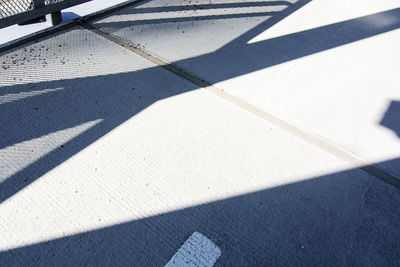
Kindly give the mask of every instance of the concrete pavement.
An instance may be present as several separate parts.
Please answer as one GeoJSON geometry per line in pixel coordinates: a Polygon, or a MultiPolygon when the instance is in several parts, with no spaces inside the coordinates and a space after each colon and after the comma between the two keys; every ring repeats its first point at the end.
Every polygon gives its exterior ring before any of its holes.
{"type": "Polygon", "coordinates": [[[79,25],[0,54],[0,161],[0,262],[5,265],[164,265],[185,254],[187,242],[192,243],[193,254],[205,258],[195,264],[213,262],[220,266],[297,265],[355,265],[394,266],[400,264],[399,189],[381,179],[398,179],[400,150],[398,78],[400,34],[400,13],[395,1],[343,2],[301,1],[239,1],[144,1],[93,21],[79,25]],[[192,241],[193,233],[201,233],[202,246],[192,241]]]}

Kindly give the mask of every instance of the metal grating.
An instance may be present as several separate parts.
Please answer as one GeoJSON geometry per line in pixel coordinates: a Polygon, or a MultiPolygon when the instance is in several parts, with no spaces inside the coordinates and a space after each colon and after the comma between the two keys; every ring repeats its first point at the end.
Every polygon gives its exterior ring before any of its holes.
{"type": "Polygon", "coordinates": [[[40,18],[48,14],[52,14],[51,19],[51,23],[55,25],[61,22],[61,10],[90,1],[92,0],[0,0],[0,29],[14,24],[18,24],[28,22],[32,20],[40,18]]]}
{"type": "Polygon", "coordinates": [[[31,0],[0,0],[0,19],[3,18],[18,14],[33,9],[33,1],[31,0]]]}
{"type": "Polygon", "coordinates": [[[46,7],[47,5],[59,3],[65,1],[63,0],[46,0],[42,1],[28,0],[0,0],[0,19],[3,18],[19,14],[33,9],[43,5],[43,3],[46,7]]]}

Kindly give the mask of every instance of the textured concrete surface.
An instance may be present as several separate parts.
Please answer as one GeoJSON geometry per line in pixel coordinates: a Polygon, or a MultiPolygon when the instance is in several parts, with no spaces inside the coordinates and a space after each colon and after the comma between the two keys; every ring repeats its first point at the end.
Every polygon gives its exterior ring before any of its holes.
{"type": "MultiPolygon", "coordinates": [[[[218,266],[296,265],[398,266],[400,257],[400,190],[365,172],[339,157],[233,103],[222,96],[200,87],[93,32],[79,26],[0,54],[0,263],[7,266],[42,265],[163,266],[173,259],[193,260],[188,255],[207,255],[201,263],[214,262],[218,266]]],[[[312,6],[287,2],[196,2],[146,1],[134,8],[127,8],[93,24],[143,47],[150,52],[212,82],[253,105],[252,98],[272,104],[270,110],[261,105],[257,106],[309,131],[310,135],[339,143],[343,140],[352,140],[353,147],[343,145],[345,149],[355,153],[354,147],[363,146],[379,160],[373,162],[395,173],[398,162],[397,150],[399,143],[399,102],[392,86],[396,85],[396,30],[364,40],[363,28],[359,28],[357,40],[343,46],[327,45],[337,61],[344,60],[341,49],[360,43],[375,51],[359,70],[366,79],[372,79],[370,69],[377,64],[377,55],[393,53],[392,68],[378,73],[381,89],[362,95],[365,106],[356,104],[364,128],[339,115],[331,122],[337,131],[328,136],[323,112],[317,109],[318,96],[331,100],[319,103],[329,110],[339,112],[335,101],[347,96],[341,91],[335,94],[329,84],[321,85],[320,95],[306,97],[310,92],[309,77],[296,68],[298,60],[287,50],[288,61],[282,62],[278,52],[287,49],[280,41],[247,51],[249,58],[238,53],[243,41],[260,42],[257,38],[276,38],[280,34],[288,34],[292,45],[322,36],[314,32],[304,35],[290,35],[292,30],[315,26],[306,8],[312,6]],[[297,79],[276,69],[289,63],[297,79]],[[298,11],[304,16],[304,26],[289,21],[298,11]],[[386,35],[394,40],[383,50],[378,49],[386,35]],[[271,60],[261,67],[265,51],[272,51],[271,60]],[[262,21],[268,17],[272,32],[266,32],[262,21]],[[376,108],[389,94],[391,100],[384,107],[376,108]],[[219,51],[233,43],[232,54],[219,51]],[[293,94],[299,96],[297,101],[290,102],[289,85],[293,94]],[[301,116],[310,109],[316,110],[313,115],[301,116]],[[192,19],[202,13],[206,18],[192,19]],[[381,139],[381,147],[374,143],[381,139]],[[371,110],[365,113],[369,102],[371,110]]],[[[343,5],[337,15],[315,16],[323,25],[353,18],[354,10],[343,5]]],[[[387,1],[364,7],[359,17],[393,8],[393,4],[387,1]]],[[[339,65],[328,73],[351,84],[355,81],[342,73],[346,68],[339,65]]],[[[309,63],[310,76],[314,71],[318,81],[319,68],[334,61],[309,63]]],[[[296,54],[315,52],[312,57],[327,53],[302,46],[296,54]]],[[[392,14],[388,28],[397,24],[397,10],[385,14],[392,14]]],[[[316,7],[335,10],[329,1],[316,7]]],[[[348,31],[344,25],[335,25],[338,30],[348,31]]],[[[322,30],[331,41],[329,28],[322,30]]]]}
{"type": "MultiPolygon", "coordinates": [[[[309,1],[305,0],[252,2],[244,1],[217,1],[210,4],[208,0],[199,0],[191,3],[176,0],[172,1],[148,1],[136,7],[129,8],[96,22],[96,26],[125,39],[196,75],[253,105],[317,136],[321,136],[333,144],[368,162],[381,162],[400,157],[400,144],[396,135],[389,128],[379,125],[389,106],[400,99],[400,80],[395,78],[400,68],[400,6],[397,0],[373,1],[309,1]]],[[[400,177],[400,161],[379,165],[387,171],[400,177]]],[[[394,126],[400,123],[398,119],[389,123],[394,126]]]]}

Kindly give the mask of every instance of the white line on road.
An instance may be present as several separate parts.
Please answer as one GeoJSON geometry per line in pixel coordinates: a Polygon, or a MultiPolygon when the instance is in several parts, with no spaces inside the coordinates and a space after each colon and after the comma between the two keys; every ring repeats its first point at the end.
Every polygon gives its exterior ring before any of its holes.
{"type": "Polygon", "coordinates": [[[199,266],[210,267],[214,265],[214,264],[221,254],[221,250],[210,240],[206,237],[200,233],[194,232],[185,243],[181,246],[177,252],[169,261],[165,266],[166,267],[191,266],[199,266]]]}

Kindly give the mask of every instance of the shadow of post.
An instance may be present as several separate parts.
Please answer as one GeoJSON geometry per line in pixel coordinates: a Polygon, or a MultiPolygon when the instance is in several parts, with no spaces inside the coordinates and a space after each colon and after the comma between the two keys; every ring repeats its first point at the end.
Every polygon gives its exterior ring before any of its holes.
{"type": "MultiPolygon", "coordinates": [[[[4,86],[0,88],[0,95],[15,94],[34,91],[63,86],[65,90],[48,93],[31,97],[22,101],[14,101],[0,105],[0,121],[2,125],[0,148],[6,148],[18,143],[98,119],[103,120],[99,124],[71,140],[61,148],[57,148],[11,176],[0,177],[0,203],[102,136],[153,103],[165,98],[199,88],[195,85],[177,89],[173,84],[162,88],[151,88],[146,85],[142,88],[145,96],[139,100],[137,94],[131,94],[123,85],[120,89],[115,88],[114,81],[122,80],[133,84],[142,77],[156,77],[157,67],[132,73],[103,75],[93,77],[70,79],[63,81],[31,83],[27,85],[4,86]],[[17,111],[28,105],[39,105],[44,107],[39,113],[22,114],[17,111]],[[19,120],[23,124],[15,124],[13,119],[6,116],[9,110],[15,111],[20,116],[19,120]],[[104,100],[95,102],[93,96],[102,96],[104,100]],[[76,87],[75,82],[84,85],[76,87]]],[[[208,81],[214,83],[315,53],[396,29],[400,27],[400,9],[396,9],[337,23],[252,44],[246,44],[250,39],[310,1],[306,0],[296,2],[283,11],[257,26],[213,53],[182,60],[173,64],[205,77],[208,81]],[[369,21],[379,21],[379,18],[391,18],[383,23],[367,27],[369,21]],[[327,37],[327,32],[340,32],[341,36],[334,34],[327,37]],[[301,40],[305,45],[298,46],[295,40],[301,40]]],[[[7,62],[3,62],[3,70],[7,70],[7,62]]]]}
{"type": "Polygon", "coordinates": [[[400,137],[400,101],[391,101],[391,102],[380,123],[383,126],[391,130],[399,137],[400,137]]]}
{"type": "MultiPolygon", "coordinates": [[[[358,169],[352,169],[315,178],[305,181],[263,190],[163,214],[14,249],[0,252],[0,261],[6,265],[15,263],[15,258],[23,258],[29,265],[33,262],[38,265],[164,265],[180,245],[195,231],[199,231],[216,243],[222,250],[222,256],[216,263],[221,266],[236,265],[359,265],[400,266],[400,208],[400,193],[398,188],[393,187],[358,169]]],[[[21,93],[39,91],[62,86],[63,90],[58,90],[20,100],[6,101],[0,105],[1,149],[99,119],[101,122],[34,161],[17,173],[2,178],[0,185],[0,203],[5,200],[49,171],[157,101],[199,88],[193,85],[176,86],[176,81],[164,84],[163,88],[156,88],[145,80],[164,77],[159,74],[160,66],[133,72],[72,79],[61,81],[49,81],[20,85],[4,86],[0,88],[0,96],[7,97],[21,93]],[[17,111],[12,118],[5,116],[11,111],[17,111]],[[132,85],[139,83],[142,87],[132,90],[132,85]],[[17,110],[32,110],[23,114],[17,110]]],[[[376,14],[248,45],[247,41],[265,28],[265,24],[253,29],[215,53],[187,59],[173,63],[186,68],[198,68],[195,73],[207,74],[209,64],[232,66],[210,76],[210,82],[220,81],[301,57],[392,30],[400,27],[400,8],[376,14]],[[397,18],[391,23],[366,29],[361,25],[374,18],[388,15],[397,18]],[[312,43],[327,31],[342,31],[344,37],[332,36],[329,42],[312,43]],[[295,47],[292,39],[306,39],[309,46],[295,47]],[[282,53],[269,53],[277,48],[282,49],[282,53]],[[250,49],[259,58],[249,56],[250,49]]],[[[398,103],[393,101],[381,124],[391,129],[399,136],[398,103]]],[[[12,154],[17,161],[19,155],[12,154]]]]}

